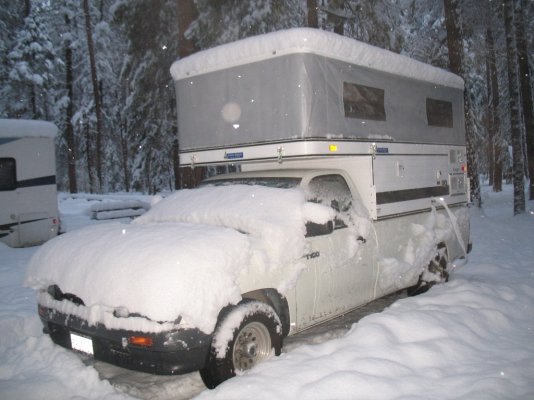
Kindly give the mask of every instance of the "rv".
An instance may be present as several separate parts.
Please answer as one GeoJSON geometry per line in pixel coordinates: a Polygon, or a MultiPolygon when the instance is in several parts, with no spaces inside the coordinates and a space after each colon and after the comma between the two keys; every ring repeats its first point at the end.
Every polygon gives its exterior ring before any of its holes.
{"type": "Polygon", "coordinates": [[[41,121],[0,119],[0,241],[12,247],[25,247],[40,244],[57,235],[59,226],[56,183],[54,139],[58,131],[54,124],[41,121]]]}
{"type": "MultiPolygon", "coordinates": [[[[207,166],[214,170],[257,171],[281,171],[297,169],[336,169],[346,176],[352,195],[358,198],[376,230],[381,254],[396,255],[398,238],[390,237],[396,225],[399,236],[411,223],[422,220],[434,207],[449,216],[452,209],[464,214],[469,202],[469,183],[467,175],[463,98],[464,81],[456,75],[406,57],[331,33],[314,29],[298,28],[250,38],[204,51],[175,62],[171,68],[177,95],[180,166],[188,168],[207,166]]],[[[465,224],[448,246],[450,259],[465,256],[469,242],[469,226],[465,224]]]]}
{"type": "MultiPolygon", "coordinates": [[[[240,282],[243,299],[268,303],[287,324],[283,333],[293,333],[334,317],[381,296],[407,288],[412,295],[423,292],[435,283],[448,280],[450,271],[464,262],[471,248],[468,211],[469,185],[467,174],[463,97],[464,81],[456,75],[406,57],[331,33],[313,29],[294,29],[246,39],[204,51],[175,62],[170,69],[176,87],[181,167],[189,168],[207,167],[209,171],[232,170],[237,172],[208,178],[203,185],[260,184],[281,187],[300,187],[310,200],[331,206],[337,214],[332,224],[307,231],[310,249],[305,257],[309,265],[299,276],[294,289],[277,298],[276,282],[264,282],[253,273],[240,282]],[[276,304],[287,304],[287,312],[276,304]]],[[[205,383],[218,382],[221,372],[214,356],[202,372],[205,383]]],[[[236,339],[242,334],[241,327],[234,332],[236,339]]]]}

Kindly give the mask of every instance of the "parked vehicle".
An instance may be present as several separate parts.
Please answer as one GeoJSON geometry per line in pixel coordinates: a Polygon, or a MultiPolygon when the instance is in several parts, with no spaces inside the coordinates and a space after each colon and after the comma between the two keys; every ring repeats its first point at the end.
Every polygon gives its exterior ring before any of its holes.
{"type": "Polygon", "coordinates": [[[448,72],[330,33],[307,28],[272,33],[211,49],[176,62],[171,69],[177,91],[181,165],[231,168],[237,172],[210,177],[197,189],[179,191],[161,201],[129,225],[100,225],[69,234],[42,247],[29,264],[27,283],[39,290],[39,314],[53,342],[120,366],[166,375],[198,370],[209,388],[281,351],[283,338],[338,316],[386,294],[407,288],[413,295],[448,279],[450,271],[470,250],[463,107],[463,80],[448,72]]]}
{"type": "Polygon", "coordinates": [[[48,122],[40,121],[0,119],[0,240],[12,247],[24,247],[40,244],[57,235],[59,226],[56,183],[54,138],[57,132],[56,126],[48,122]]]}

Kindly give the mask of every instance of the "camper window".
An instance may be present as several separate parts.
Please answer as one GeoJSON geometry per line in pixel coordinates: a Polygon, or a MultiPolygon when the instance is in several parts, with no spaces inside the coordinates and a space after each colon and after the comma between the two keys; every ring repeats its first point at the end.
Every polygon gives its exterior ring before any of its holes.
{"type": "Polygon", "coordinates": [[[448,101],[438,100],[437,99],[427,98],[426,101],[426,105],[427,121],[429,126],[453,128],[453,118],[452,103],[448,101]]]}
{"type": "Polygon", "coordinates": [[[15,159],[11,158],[0,158],[0,191],[10,191],[16,189],[16,164],[15,159]]]}
{"type": "Polygon", "coordinates": [[[345,117],[371,120],[384,121],[386,120],[384,101],[385,90],[353,83],[343,82],[343,98],[345,117]]]}

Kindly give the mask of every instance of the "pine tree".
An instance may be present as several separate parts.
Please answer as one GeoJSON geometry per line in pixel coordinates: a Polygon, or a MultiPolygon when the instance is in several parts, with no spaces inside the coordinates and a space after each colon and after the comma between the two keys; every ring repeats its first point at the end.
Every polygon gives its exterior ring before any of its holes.
{"type": "Polygon", "coordinates": [[[87,40],[88,52],[92,86],[93,96],[95,108],[96,122],[96,135],[95,152],[96,156],[95,158],[97,178],[98,182],[97,191],[101,191],[103,186],[102,163],[103,165],[103,151],[102,140],[103,132],[103,118],[101,100],[100,89],[96,65],[95,46],[93,39],[91,18],[88,0],[83,0],[83,10],[85,18],[85,28],[87,40]]]}
{"type": "Polygon", "coordinates": [[[298,26],[305,26],[305,15],[299,0],[252,0],[248,1],[230,0],[223,2],[215,0],[196,0],[199,16],[192,24],[187,35],[195,39],[198,49],[203,49],[237,40],[251,36],[298,26]]]}
{"type": "Polygon", "coordinates": [[[402,53],[420,61],[442,68],[448,68],[449,62],[445,44],[446,38],[446,32],[443,20],[443,11],[439,3],[434,1],[408,0],[401,4],[399,12],[402,22],[401,29],[403,37],[403,42],[402,53]]]}
{"type": "Polygon", "coordinates": [[[73,123],[72,122],[74,114],[74,88],[73,65],[72,30],[72,20],[73,18],[72,11],[66,3],[60,12],[64,15],[65,28],[65,32],[63,36],[63,41],[65,65],[65,84],[66,96],[65,100],[66,104],[65,109],[65,138],[66,144],[67,162],[69,189],[69,193],[77,193],[78,189],[76,173],[76,166],[77,154],[75,140],[73,123]]]}
{"type": "MultiPolygon", "coordinates": [[[[463,67],[464,50],[462,42],[463,36],[459,18],[459,5],[457,0],[444,0],[445,18],[447,33],[447,46],[448,50],[450,67],[451,71],[463,77],[465,82],[467,78],[467,74],[463,67]]],[[[465,123],[467,152],[468,174],[471,181],[471,198],[480,208],[481,204],[480,186],[478,172],[478,166],[476,152],[476,135],[471,106],[471,100],[469,96],[468,90],[464,90],[464,105],[465,123]]]]}
{"type": "Polygon", "coordinates": [[[528,174],[530,179],[529,192],[529,199],[534,201],[534,109],[531,86],[531,76],[528,58],[528,49],[525,32],[525,24],[523,15],[524,5],[523,0],[517,0],[514,9],[515,28],[517,49],[517,54],[519,70],[519,77],[522,109],[526,138],[526,151],[528,166],[528,174]]]}
{"type": "Polygon", "coordinates": [[[55,88],[56,84],[55,71],[63,65],[56,53],[46,26],[43,22],[43,17],[47,10],[39,2],[28,10],[30,14],[24,19],[24,23],[17,32],[13,43],[8,55],[8,71],[9,87],[2,91],[6,101],[6,113],[8,117],[20,118],[54,120],[53,110],[49,105],[55,103],[55,88]]]}
{"type": "Polygon", "coordinates": [[[128,39],[127,57],[124,62],[120,79],[124,84],[125,95],[124,128],[128,133],[132,163],[132,187],[137,190],[146,190],[152,193],[165,189],[173,189],[175,183],[173,158],[172,154],[175,149],[176,125],[175,95],[169,68],[178,53],[177,5],[175,0],[140,0],[134,3],[122,2],[115,6],[115,22],[121,27],[128,39]]]}
{"type": "Polygon", "coordinates": [[[513,29],[514,25],[513,16],[513,0],[504,0],[504,22],[506,34],[506,42],[508,74],[510,116],[511,122],[511,133],[513,165],[514,203],[514,215],[525,212],[524,174],[524,170],[521,129],[520,124],[519,96],[517,63],[517,52],[513,29]]]}
{"type": "Polygon", "coordinates": [[[5,118],[9,117],[9,112],[8,107],[12,89],[11,85],[12,83],[9,78],[9,61],[8,54],[13,45],[14,39],[14,32],[16,32],[22,27],[25,16],[27,16],[23,2],[17,2],[2,0],[0,4],[0,117],[5,118]]]}
{"type": "Polygon", "coordinates": [[[486,46],[487,52],[486,59],[487,79],[488,101],[488,131],[489,137],[488,139],[490,171],[490,184],[493,185],[493,189],[496,193],[502,191],[502,146],[499,139],[498,134],[500,127],[499,107],[500,101],[500,97],[495,50],[495,46],[492,29],[488,25],[486,36],[486,46]]]}
{"type": "Polygon", "coordinates": [[[317,0],[307,0],[307,26],[313,28],[319,28],[317,0]]]}

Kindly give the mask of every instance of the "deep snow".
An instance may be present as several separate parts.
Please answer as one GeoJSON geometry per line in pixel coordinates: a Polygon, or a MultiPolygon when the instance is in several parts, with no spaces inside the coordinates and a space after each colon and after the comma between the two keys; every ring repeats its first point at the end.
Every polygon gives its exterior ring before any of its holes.
{"type": "MultiPolygon", "coordinates": [[[[38,248],[12,249],[0,244],[0,399],[113,399],[137,397],[158,399],[191,397],[199,393],[201,398],[253,398],[450,399],[520,399],[534,398],[534,232],[534,203],[527,203],[528,214],[512,217],[512,188],[506,185],[504,193],[493,193],[485,186],[483,210],[471,209],[472,235],[474,246],[467,265],[454,274],[449,283],[434,287],[426,294],[413,298],[401,298],[381,313],[371,314],[358,321],[345,333],[328,334],[292,339],[280,357],[272,359],[243,375],[226,382],[214,391],[203,390],[197,373],[179,377],[155,377],[139,373],[132,373],[101,363],[93,363],[53,344],[42,332],[36,311],[36,293],[22,286],[28,260],[38,248]]],[[[64,226],[73,228],[93,223],[86,214],[92,203],[81,196],[76,199],[62,197],[60,205],[64,226]]]]}

